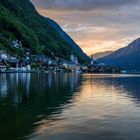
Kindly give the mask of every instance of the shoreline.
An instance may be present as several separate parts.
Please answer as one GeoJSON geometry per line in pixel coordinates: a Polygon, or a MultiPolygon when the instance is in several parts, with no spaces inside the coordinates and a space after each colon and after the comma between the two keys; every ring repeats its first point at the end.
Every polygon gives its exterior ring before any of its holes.
{"type": "Polygon", "coordinates": [[[139,75],[140,73],[140,72],[134,72],[120,73],[106,73],[108,72],[104,73],[97,73],[99,72],[95,73],[89,72],[75,71],[68,71],[70,72],[66,71],[47,71],[37,70],[23,71],[15,71],[10,70],[6,71],[0,71],[0,74],[17,73],[69,73],[84,74],[96,74],[100,75],[105,74],[115,74],[113,75],[121,74],[125,75],[129,74],[127,75],[132,74],[139,75]]]}

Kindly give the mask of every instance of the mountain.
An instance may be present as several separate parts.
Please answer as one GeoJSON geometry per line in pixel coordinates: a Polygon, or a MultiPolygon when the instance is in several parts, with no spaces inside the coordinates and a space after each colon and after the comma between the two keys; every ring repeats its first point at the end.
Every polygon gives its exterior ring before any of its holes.
{"type": "Polygon", "coordinates": [[[104,64],[111,65],[119,66],[121,67],[128,70],[133,70],[140,71],[140,38],[138,38],[127,46],[116,51],[110,55],[107,56],[97,60],[99,62],[106,63],[104,64]]]}
{"type": "Polygon", "coordinates": [[[56,57],[61,57],[65,59],[69,59],[70,58],[70,54],[73,54],[79,58],[81,62],[89,61],[90,59],[74,41],[65,33],[57,23],[49,18],[44,17],[39,14],[36,10],[35,8],[29,0],[0,0],[0,49],[5,49],[12,52],[17,53],[24,54],[23,50],[16,50],[12,48],[10,42],[13,40],[20,40],[22,43],[23,47],[30,50],[32,54],[45,54],[49,56],[51,56],[53,51],[56,57]]]}
{"type": "Polygon", "coordinates": [[[103,57],[107,56],[113,53],[113,51],[104,51],[106,52],[102,52],[96,53],[90,56],[94,59],[95,60],[96,60],[103,57]]]}

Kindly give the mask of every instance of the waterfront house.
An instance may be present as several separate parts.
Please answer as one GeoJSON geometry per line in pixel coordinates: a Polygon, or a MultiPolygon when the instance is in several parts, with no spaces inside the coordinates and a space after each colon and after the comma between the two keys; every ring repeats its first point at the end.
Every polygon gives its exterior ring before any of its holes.
{"type": "Polygon", "coordinates": [[[6,69],[6,65],[3,60],[4,59],[0,58],[0,72],[4,72],[6,69]]]}
{"type": "Polygon", "coordinates": [[[8,61],[10,65],[10,68],[18,68],[19,66],[19,59],[18,59],[15,57],[10,57],[10,59],[8,61]]]}
{"type": "Polygon", "coordinates": [[[70,58],[71,62],[77,65],[78,65],[78,61],[77,57],[76,57],[73,55],[71,55],[70,58]]]}
{"type": "Polygon", "coordinates": [[[15,40],[11,41],[11,43],[12,47],[16,48],[19,49],[17,48],[22,48],[22,44],[21,41],[18,40],[15,40]]]}
{"type": "Polygon", "coordinates": [[[7,55],[5,51],[1,50],[0,53],[0,72],[4,72],[6,69],[8,64],[7,63],[8,56],[7,55]]]}

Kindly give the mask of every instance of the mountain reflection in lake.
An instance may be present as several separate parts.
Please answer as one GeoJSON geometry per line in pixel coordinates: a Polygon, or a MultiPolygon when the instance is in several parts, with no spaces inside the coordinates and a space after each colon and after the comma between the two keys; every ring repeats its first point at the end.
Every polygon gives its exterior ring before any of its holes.
{"type": "Polygon", "coordinates": [[[139,140],[140,138],[139,132],[140,132],[140,75],[92,75],[88,74],[84,75],[78,75],[73,73],[67,74],[55,74],[0,74],[0,139],[5,140],[24,140],[28,139],[35,140],[91,140],[139,140]]]}

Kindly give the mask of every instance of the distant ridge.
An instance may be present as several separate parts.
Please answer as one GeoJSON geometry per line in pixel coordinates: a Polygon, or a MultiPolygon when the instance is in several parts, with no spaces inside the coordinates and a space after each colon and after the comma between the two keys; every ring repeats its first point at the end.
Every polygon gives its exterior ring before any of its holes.
{"type": "Polygon", "coordinates": [[[121,67],[128,70],[133,70],[140,71],[140,38],[138,38],[127,46],[116,51],[110,55],[107,56],[97,60],[99,62],[106,63],[104,64],[111,65],[119,66],[121,67]]]}
{"type": "Polygon", "coordinates": [[[106,51],[104,52],[99,52],[94,54],[89,57],[91,57],[95,60],[96,60],[103,57],[107,56],[113,53],[113,51],[106,51]]]}

